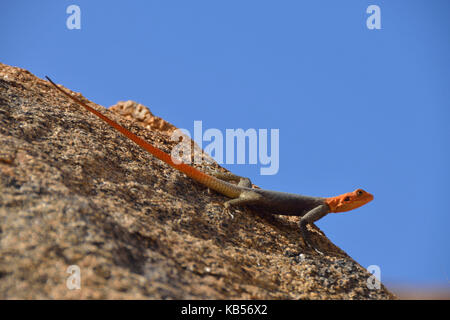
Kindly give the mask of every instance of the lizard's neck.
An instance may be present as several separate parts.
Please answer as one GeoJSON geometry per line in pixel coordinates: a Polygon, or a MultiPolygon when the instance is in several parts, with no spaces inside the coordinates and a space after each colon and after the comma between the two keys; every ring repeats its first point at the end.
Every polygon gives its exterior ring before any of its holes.
{"type": "MultiPolygon", "coordinates": [[[[325,198],[325,202],[328,206],[330,209],[330,211],[331,213],[344,212],[339,210],[340,209],[339,207],[342,201],[341,197],[343,196],[341,195],[334,197],[325,198]]],[[[348,210],[343,210],[346,211],[348,210]]]]}

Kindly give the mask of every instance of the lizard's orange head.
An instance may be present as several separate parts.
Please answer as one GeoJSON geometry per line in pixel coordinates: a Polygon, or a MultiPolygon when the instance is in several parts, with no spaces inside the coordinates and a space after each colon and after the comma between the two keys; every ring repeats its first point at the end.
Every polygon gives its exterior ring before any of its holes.
{"type": "Polygon", "coordinates": [[[374,196],[367,192],[362,189],[357,189],[357,190],[334,197],[327,198],[325,200],[329,207],[331,212],[337,213],[338,212],[344,212],[352,210],[362,206],[369,202],[373,200],[374,196]]]}

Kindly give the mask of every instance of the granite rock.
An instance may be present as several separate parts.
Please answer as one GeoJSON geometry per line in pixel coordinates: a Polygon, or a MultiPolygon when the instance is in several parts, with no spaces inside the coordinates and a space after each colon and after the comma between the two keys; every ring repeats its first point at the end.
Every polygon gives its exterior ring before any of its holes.
{"type": "MultiPolygon", "coordinates": [[[[296,217],[269,216],[243,209],[234,210],[234,218],[223,211],[224,197],[207,189],[153,157],[58,92],[47,82],[20,68],[0,64],[0,299],[390,299],[397,298],[382,285],[380,289],[370,290],[366,280],[372,275],[335,245],[316,227],[310,228],[312,239],[326,253],[322,257],[305,248],[301,240],[296,217]],[[70,265],[80,271],[80,289],[71,290],[67,283],[71,278],[70,265]]],[[[155,118],[145,106],[130,102],[108,110],[69,90],[73,94],[168,153],[174,144],[169,135],[175,127],[161,119],[155,118]]],[[[214,162],[209,169],[220,169],[214,162]]]]}

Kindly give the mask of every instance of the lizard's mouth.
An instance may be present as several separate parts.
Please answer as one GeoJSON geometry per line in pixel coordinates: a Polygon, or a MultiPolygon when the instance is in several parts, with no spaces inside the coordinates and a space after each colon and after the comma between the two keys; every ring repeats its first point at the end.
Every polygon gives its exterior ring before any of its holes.
{"type": "Polygon", "coordinates": [[[353,209],[355,209],[364,205],[370,202],[374,199],[374,196],[372,194],[368,193],[363,197],[365,198],[359,199],[354,201],[354,204],[353,209]]]}
{"type": "Polygon", "coordinates": [[[366,199],[365,198],[365,203],[367,203],[373,200],[374,198],[374,196],[372,194],[368,193],[367,194],[365,197],[366,199]]]}

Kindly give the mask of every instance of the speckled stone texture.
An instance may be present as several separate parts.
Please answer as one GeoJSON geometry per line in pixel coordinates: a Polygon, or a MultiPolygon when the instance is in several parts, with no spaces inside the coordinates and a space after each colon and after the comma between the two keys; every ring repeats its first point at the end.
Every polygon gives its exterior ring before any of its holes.
{"type": "MultiPolygon", "coordinates": [[[[326,255],[320,256],[305,248],[301,240],[296,217],[268,216],[245,209],[234,210],[234,218],[223,212],[224,197],[208,190],[150,155],[61,94],[47,82],[22,69],[0,64],[0,299],[272,299],[392,299],[396,297],[383,286],[378,290],[369,290],[366,284],[369,273],[340,249],[333,245],[318,228],[311,228],[312,239],[326,255]],[[66,285],[69,265],[77,265],[81,272],[81,290],[69,290],[66,285]]],[[[170,124],[147,125],[154,122],[140,104],[131,103],[112,112],[76,94],[80,98],[168,153],[175,143],[169,140],[170,124]]],[[[215,163],[210,168],[219,168],[215,163]]]]}

